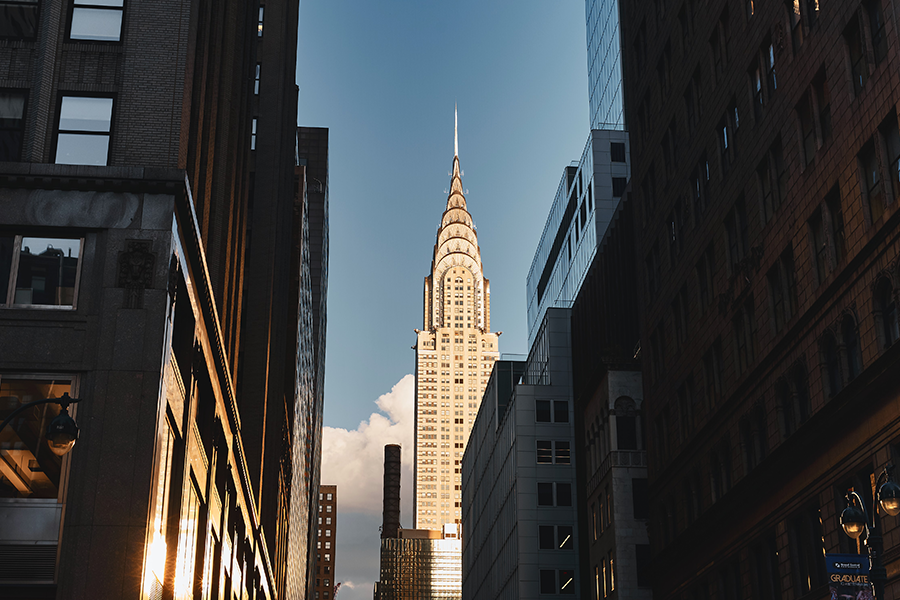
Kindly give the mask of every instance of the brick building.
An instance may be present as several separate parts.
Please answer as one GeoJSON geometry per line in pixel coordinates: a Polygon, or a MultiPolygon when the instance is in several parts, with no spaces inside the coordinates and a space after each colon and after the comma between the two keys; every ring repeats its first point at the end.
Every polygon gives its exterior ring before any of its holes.
{"type": "Polygon", "coordinates": [[[299,1],[251,2],[194,0],[49,2],[0,1],[0,344],[11,351],[0,352],[0,417],[28,401],[68,393],[83,400],[71,409],[82,435],[72,451],[60,459],[47,452],[43,423],[59,409],[54,404],[25,412],[0,434],[0,598],[308,597],[307,582],[315,568],[313,549],[318,488],[327,265],[327,130],[297,132],[295,74],[299,1]]]}
{"type": "Polygon", "coordinates": [[[315,579],[315,600],[326,600],[334,597],[338,584],[334,577],[336,560],[336,548],[335,544],[337,524],[337,485],[319,485],[319,499],[317,539],[317,555],[315,579]]]}
{"type": "MultiPolygon", "coordinates": [[[[622,4],[621,17],[626,111],[631,137],[644,381],[644,417],[647,425],[654,598],[826,598],[824,553],[861,551],[842,531],[838,519],[849,486],[871,499],[871,481],[900,449],[900,348],[897,323],[900,135],[898,125],[900,48],[895,1],[657,0],[622,4]]],[[[900,534],[896,519],[883,518],[890,598],[896,595],[900,534]]]]}

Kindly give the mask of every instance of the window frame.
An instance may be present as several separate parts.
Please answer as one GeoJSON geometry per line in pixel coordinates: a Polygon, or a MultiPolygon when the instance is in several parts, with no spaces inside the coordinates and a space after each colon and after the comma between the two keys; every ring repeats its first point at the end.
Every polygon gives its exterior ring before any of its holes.
{"type": "MultiPolygon", "coordinates": [[[[27,233],[12,233],[13,243],[10,264],[9,279],[6,290],[0,290],[0,310],[56,310],[75,311],[78,307],[79,292],[83,265],[83,256],[85,245],[85,239],[84,235],[69,237],[48,237],[39,232],[29,232],[27,233]],[[15,304],[15,293],[21,254],[21,250],[24,238],[40,237],[42,239],[64,239],[73,241],[77,240],[79,244],[79,254],[77,258],[73,297],[71,305],[29,304],[15,304]],[[39,233],[39,235],[31,235],[34,233],[39,233]]],[[[52,235],[59,236],[65,235],[63,233],[51,232],[52,235]]]]}
{"type": "MultiPolygon", "coordinates": [[[[19,142],[18,155],[10,162],[20,162],[22,158],[22,153],[24,149],[24,137],[28,115],[28,104],[30,96],[30,90],[20,88],[4,87],[0,89],[0,94],[21,94],[23,97],[23,108],[21,120],[21,126],[18,130],[21,137],[19,142]]],[[[6,132],[16,131],[11,128],[2,128],[0,131],[6,132]]]]}
{"type": "Polygon", "coordinates": [[[122,7],[96,3],[96,0],[92,3],[88,0],[70,0],[67,14],[65,40],[69,43],[103,44],[110,45],[123,44],[123,38],[124,28],[126,13],[126,6],[127,0],[122,0],[122,7]],[[118,39],[114,40],[106,39],[72,37],[72,27],[76,9],[94,10],[100,12],[119,12],[121,15],[119,26],[118,39]]]}
{"type": "Polygon", "coordinates": [[[117,111],[117,93],[90,93],[74,91],[61,91],[58,94],[51,152],[51,163],[60,165],[79,166],[106,167],[110,166],[110,160],[115,132],[115,126],[117,111]],[[63,100],[68,97],[79,98],[110,99],[112,102],[110,110],[109,131],[105,132],[108,139],[105,165],[100,165],[61,163],[57,162],[60,134],[67,134],[88,135],[100,137],[104,132],[93,132],[80,130],[60,130],[60,122],[63,100]]]}

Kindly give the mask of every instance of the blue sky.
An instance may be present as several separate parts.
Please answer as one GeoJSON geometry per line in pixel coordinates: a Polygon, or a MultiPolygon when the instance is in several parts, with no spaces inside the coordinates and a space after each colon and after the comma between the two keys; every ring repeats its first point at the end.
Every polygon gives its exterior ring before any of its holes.
{"type": "MultiPolygon", "coordinates": [[[[492,282],[492,329],[503,331],[499,346],[502,353],[526,353],[525,279],[564,167],[581,156],[589,128],[583,1],[577,0],[455,0],[449,3],[420,0],[301,0],[298,60],[299,124],[329,127],[330,249],[325,406],[326,452],[330,434],[387,431],[369,424],[373,414],[385,416],[383,405],[374,402],[394,389],[400,403],[413,401],[400,381],[414,369],[413,329],[422,326],[422,284],[429,271],[436,231],[445,202],[453,153],[453,107],[459,105],[459,151],[468,205],[477,227],[485,274],[492,282]]],[[[354,583],[341,589],[340,600],[371,597],[371,583],[377,576],[380,489],[373,499],[341,494],[342,473],[336,461],[323,461],[323,483],[339,483],[339,518],[346,502],[346,519],[338,522],[337,579],[354,583]]],[[[359,466],[381,478],[381,463],[359,466]]],[[[401,524],[411,527],[407,506],[401,524]]],[[[404,446],[405,458],[411,458],[412,448],[404,446]]]]}

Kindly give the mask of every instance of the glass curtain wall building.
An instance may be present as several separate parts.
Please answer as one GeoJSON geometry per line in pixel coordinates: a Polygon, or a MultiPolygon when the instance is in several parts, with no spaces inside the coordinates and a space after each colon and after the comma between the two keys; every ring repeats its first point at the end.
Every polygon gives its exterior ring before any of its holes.
{"type": "Polygon", "coordinates": [[[628,134],[624,131],[592,130],[580,161],[565,168],[526,281],[528,333],[529,347],[533,343],[536,332],[548,307],[571,307],[598,247],[606,232],[624,193],[630,173],[628,134]]]}
{"type": "Polygon", "coordinates": [[[619,30],[619,0],[585,0],[586,32],[591,124],[592,129],[605,129],[626,130],[622,86],[621,48],[619,30]]]}

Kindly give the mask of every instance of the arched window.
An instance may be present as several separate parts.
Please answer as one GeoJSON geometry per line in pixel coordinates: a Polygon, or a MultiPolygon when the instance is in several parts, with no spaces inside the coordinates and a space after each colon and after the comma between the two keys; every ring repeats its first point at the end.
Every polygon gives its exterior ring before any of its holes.
{"type": "Polygon", "coordinates": [[[821,342],[823,367],[829,397],[833,397],[843,388],[843,376],[841,370],[841,361],[837,342],[834,335],[831,331],[827,331],[824,335],[821,342]]]}
{"type": "Polygon", "coordinates": [[[885,276],[878,284],[876,288],[875,300],[876,312],[876,321],[880,321],[879,334],[881,336],[883,347],[886,348],[893,344],[900,336],[900,331],[898,331],[898,324],[897,305],[892,284],[885,276]]]}
{"type": "Polygon", "coordinates": [[[847,380],[851,381],[861,373],[862,368],[862,364],[859,338],[855,321],[851,315],[848,314],[843,317],[841,324],[841,331],[842,339],[846,355],[847,371],[847,380]]]}

